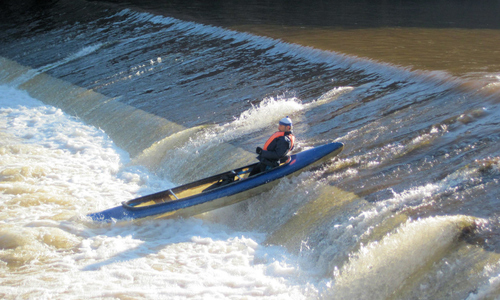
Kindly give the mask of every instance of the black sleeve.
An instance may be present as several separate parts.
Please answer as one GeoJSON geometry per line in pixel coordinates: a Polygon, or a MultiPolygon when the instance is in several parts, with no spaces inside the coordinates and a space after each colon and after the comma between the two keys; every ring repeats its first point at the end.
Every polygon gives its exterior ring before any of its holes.
{"type": "Polygon", "coordinates": [[[260,153],[261,157],[266,158],[272,160],[278,160],[284,156],[288,151],[290,147],[290,143],[287,138],[283,137],[279,137],[277,141],[277,145],[275,149],[273,151],[269,151],[263,150],[261,154],[260,153]]]}

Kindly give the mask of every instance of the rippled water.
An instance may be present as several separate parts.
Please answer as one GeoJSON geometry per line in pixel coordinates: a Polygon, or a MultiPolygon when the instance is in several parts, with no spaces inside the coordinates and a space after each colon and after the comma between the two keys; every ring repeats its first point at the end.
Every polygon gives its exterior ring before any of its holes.
{"type": "Polygon", "coordinates": [[[407,2],[372,4],[338,2],[334,7],[319,2],[310,9],[300,1],[291,5],[255,1],[247,3],[120,3],[92,1],[61,1],[44,3],[5,4],[0,29],[0,203],[0,293],[4,298],[107,299],[253,298],[400,299],[419,298],[486,299],[498,297],[499,267],[498,209],[499,171],[499,118],[498,5],[492,3],[451,5],[407,2]],[[113,224],[94,224],[84,215],[118,205],[124,201],[255,161],[254,149],[275,131],[275,123],[287,114],[293,119],[298,151],[334,140],[346,143],[343,153],[323,166],[280,181],[273,190],[241,203],[186,220],[160,220],[113,224]]]}

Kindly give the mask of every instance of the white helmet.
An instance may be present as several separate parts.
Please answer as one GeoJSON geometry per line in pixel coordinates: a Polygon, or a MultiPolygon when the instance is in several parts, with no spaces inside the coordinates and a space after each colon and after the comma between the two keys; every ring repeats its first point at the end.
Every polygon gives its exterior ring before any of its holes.
{"type": "Polygon", "coordinates": [[[292,121],[288,116],[286,117],[281,119],[279,122],[280,125],[289,126],[291,127],[292,125],[292,121]]]}

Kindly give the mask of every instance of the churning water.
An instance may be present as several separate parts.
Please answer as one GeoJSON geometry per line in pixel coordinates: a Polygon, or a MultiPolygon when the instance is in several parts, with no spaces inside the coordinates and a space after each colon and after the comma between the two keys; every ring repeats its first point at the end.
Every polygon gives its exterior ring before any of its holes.
{"type": "MultiPolygon", "coordinates": [[[[500,204],[499,99],[500,75],[494,51],[487,56],[492,40],[476,47],[481,54],[473,67],[455,60],[444,64],[416,59],[426,46],[413,47],[414,52],[391,56],[394,45],[404,46],[409,32],[435,41],[444,31],[408,29],[358,28],[349,32],[327,28],[298,27],[299,33],[288,36],[274,25],[245,27],[234,21],[223,28],[173,17],[167,12],[177,6],[143,7],[94,1],[57,1],[13,14],[6,4],[1,24],[0,45],[0,296],[9,299],[147,299],[222,298],[317,299],[487,299],[500,297],[500,204]],[[142,221],[101,225],[86,219],[86,214],[119,205],[123,201],[165,189],[255,161],[254,149],[275,131],[277,121],[287,114],[293,119],[298,151],[333,141],[345,142],[344,152],[323,166],[281,181],[273,190],[238,204],[188,219],[142,221]],[[384,38],[383,32],[398,32],[401,39],[385,36],[387,43],[357,51],[360,40],[349,35],[384,38]],[[342,49],[313,44],[321,38],[346,41],[342,49]],[[323,50],[287,43],[277,38],[316,47],[323,50]],[[272,37],[262,37],[234,29],[258,32],[272,37]]],[[[471,39],[478,32],[489,37],[498,36],[498,28],[474,29],[461,35],[471,39]]],[[[431,49],[446,57],[445,50],[431,49]]]]}

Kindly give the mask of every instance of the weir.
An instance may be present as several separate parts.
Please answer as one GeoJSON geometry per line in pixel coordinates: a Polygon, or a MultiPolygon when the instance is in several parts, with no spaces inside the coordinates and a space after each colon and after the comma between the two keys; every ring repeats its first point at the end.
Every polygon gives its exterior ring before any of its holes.
{"type": "MultiPolygon", "coordinates": [[[[45,73],[50,67],[31,68],[4,57],[0,57],[0,66],[3,70],[0,76],[0,83],[16,86],[45,103],[60,108],[67,113],[103,130],[110,136],[117,146],[127,151],[131,157],[132,163],[142,165],[178,184],[183,183],[250,163],[256,159],[254,153],[231,144],[231,140],[249,134],[267,124],[260,121],[253,108],[243,113],[233,128],[226,128],[228,124],[221,126],[208,124],[188,128],[120,101],[120,96],[111,98],[90,89],[83,88],[45,73]],[[216,161],[207,160],[212,156],[208,152],[218,153],[218,157],[230,158],[216,161]],[[169,168],[166,172],[161,165],[166,163],[169,168]],[[203,145],[193,147],[198,141],[199,139],[203,145]]],[[[289,113],[312,109],[333,101],[342,95],[352,91],[353,87],[339,87],[328,91],[316,101],[303,105],[291,101],[292,107],[281,107],[279,102],[265,101],[261,103],[261,108],[275,112],[271,117],[278,119],[282,117],[280,112],[284,109],[289,113]]],[[[71,60],[67,58],[60,63],[54,63],[51,65],[61,65],[71,60]]],[[[79,56],[71,55],[75,59],[79,56]]]]}
{"type": "MultiPolygon", "coordinates": [[[[5,93],[0,118],[2,126],[0,201],[0,282],[8,291],[6,296],[34,298],[57,297],[64,288],[70,297],[193,298],[218,298],[387,299],[447,298],[477,299],[498,297],[499,274],[498,201],[499,156],[498,145],[498,97],[482,96],[481,89],[466,77],[456,79],[447,72],[409,71],[416,67],[355,58],[358,42],[366,47],[368,57],[380,50],[382,57],[394,57],[395,45],[408,57],[430,59],[430,65],[439,66],[429,43],[415,49],[403,46],[414,29],[399,26],[393,31],[384,26],[351,31],[336,27],[320,28],[312,24],[301,30],[309,38],[321,37],[345,48],[339,54],[310,48],[306,39],[297,38],[305,47],[284,42],[280,25],[273,29],[276,39],[228,30],[234,26],[219,27],[171,18],[170,9],[154,7],[142,11],[125,3],[62,0],[51,3],[40,15],[38,9],[1,19],[0,82],[5,93]],[[296,122],[297,152],[335,140],[346,144],[342,155],[325,166],[304,171],[294,177],[280,179],[271,191],[193,218],[146,220],[101,226],[79,216],[118,206],[123,201],[171,188],[169,180],[178,185],[250,163],[255,159],[254,147],[263,143],[285,111],[296,122]],[[19,107],[16,102],[31,103],[25,92],[54,107],[19,107]],[[387,47],[370,47],[366,38],[377,39],[387,47]],[[131,159],[110,142],[127,151],[131,159]],[[104,131],[82,124],[81,120],[104,131]],[[68,118],[61,110],[76,117],[68,118]]],[[[247,10],[239,10],[265,27],[273,14],[253,15],[247,10]]],[[[495,60],[489,46],[480,49],[493,69],[495,60]]],[[[342,15],[348,23],[355,20],[335,8],[325,22],[342,15]]],[[[488,91],[498,84],[498,74],[488,74],[488,91]]],[[[421,30],[433,40],[443,42],[435,30],[421,30]]],[[[192,6],[196,16],[208,13],[203,8],[192,6]]],[[[460,48],[460,43],[449,40],[452,49],[460,48]]],[[[452,54],[437,50],[443,58],[452,54]]],[[[469,36],[480,36],[464,29],[469,36]]]]}
{"type": "MultiPolygon", "coordinates": [[[[203,130],[206,126],[201,126],[189,129],[168,120],[123,103],[116,98],[110,98],[91,90],[82,88],[75,85],[22,65],[4,57],[0,57],[0,83],[14,85],[47,104],[60,108],[67,113],[81,119],[87,123],[102,129],[110,136],[117,146],[127,151],[130,155],[134,162],[142,164],[155,172],[167,151],[180,146],[199,131],[203,130]]],[[[230,144],[220,145],[231,153],[236,154],[240,157],[249,157],[248,151],[235,147],[230,144]]]]}
{"type": "Polygon", "coordinates": [[[183,127],[167,120],[122,103],[115,98],[109,98],[99,93],[76,86],[63,80],[52,77],[42,72],[24,80],[23,76],[37,71],[0,56],[0,67],[2,71],[0,79],[1,84],[14,84],[20,89],[27,91],[30,95],[50,105],[60,108],[67,113],[81,119],[87,123],[104,130],[119,147],[127,151],[133,158],[150,145],[166,136],[182,131],[183,127]],[[129,128],[133,130],[125,130],[129,128]]]}
{"type": "MultiPolygon", "coordinates": [[[[0,67],[3,71],[0,75],[0,84],[14,85],[47,104],[60,108],[67,113],[105,131],[119,147],[127,151],[131,156],[131,164],[145,166],[150,170],[164,176],[177,183],[202,176],[197,174],[206,174],[210,175],[217,170],[222,171],[249,163],[254,159],[255,154],[225,142],[217,145],[219,154],[225,154],[233,160],[219,161],[215,167],[213,163],[204,163],[190,160],[194,154],[185,152],[182,147],[198,134],[210,127],[209,125],[186,128],[173,122],[120,102],[118,98],[110,98],[97,92],[79,87],[75,85],[22,65],[5,57],[0,57],[0,67]],[[163,171],[162,161],[170,155],[175,157],[169,161],[178,165],[163,171]]],[[[311,232],[316,224],[326,217],[324,213],[315,216],[315,221],[306,219],[316,214],[309,212],[311,205],[318,207],[333,201],[349,202],[360,197],[335,187],[331,193],[327,193],[312,203],[303,203],[307,206],[299,210],[299,214],[284,224],[268,239],[268,243],[278,243],[286,246],[293,251],[297,251],[297,244],[311,232]],[[305,222],[309,225],[297,231],[297,222],[301,224],[305,222]],[[288,235],[292,234],[297,236],[293,238],[288,235]],[[304,216],[303,211],[308,211],[304,216]]],[[[340,95],[353,90],[349,87],[344,89],[335,89],[327,93],[322,97],[304,108],[309,108],[318,106],[333,100],[340,95]]],[[[251,113],[247,118],[252,118],[251,113]]],[[[330,210],[328,214],[334,213],[330,210]]]]}

